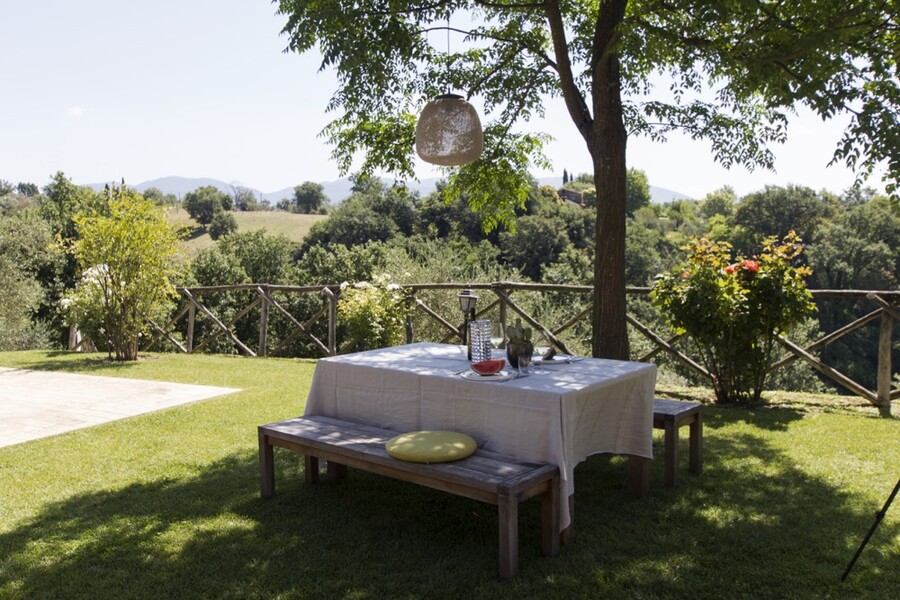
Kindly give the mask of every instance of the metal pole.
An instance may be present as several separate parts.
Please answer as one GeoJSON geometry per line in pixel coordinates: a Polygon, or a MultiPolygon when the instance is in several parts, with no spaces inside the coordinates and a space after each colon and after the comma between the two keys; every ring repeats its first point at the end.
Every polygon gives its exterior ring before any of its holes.
{"type": "Polygon", "coordinates": [[[898,481],[883,507],[875,516],[875,520],[872,526],[841,577],[841,581],[845,580],[872,535],[880,523],[900,488],[900,478],[898,481]]]}

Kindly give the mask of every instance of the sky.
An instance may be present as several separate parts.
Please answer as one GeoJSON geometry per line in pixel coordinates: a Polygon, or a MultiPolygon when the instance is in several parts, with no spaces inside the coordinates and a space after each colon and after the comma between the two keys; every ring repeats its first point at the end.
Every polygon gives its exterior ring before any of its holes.
{"type": "MultiPolygon", "coordinates": [[[[78,185],[123,180],[133,185],[165,176],[209,177],[271,193],[307,181],[334,181],[341,176],[320,131],[334,116],[325,109],[337,85],[333,72],[319,72],[319,56],[283,52],[288,40],[279,34],[286,21],[267,0],[156,0],[148,3],[117,0],[0,0],[0,179],[44,185],[60,170],[78,185]]],[[[727,184],[741,196],[769,185],[797,184],[839,193],[854,183],[853,173],[841,166],[827,166],[846,122],[824,122],[804,111],[790,121],[787,144],[775,147],[776,172],[719,167],[711,158],[709,144],[674,136],[665,144],[638,138],[629,139],[627,165],[645,171],[651,184],[698,198],[727,184]]],[[[553,165],[552,171],[534,171],[538,177],[591,172],[589,154],[559,99],[550,99],[544,119],[529,126],[554,137],[545,150],[553,165]]],[[[416,174],[421,178],[441,176],[437,169],[420,161],[416,174]]],[[[878,176],[866,184],[883,190],[878,176]]]]}

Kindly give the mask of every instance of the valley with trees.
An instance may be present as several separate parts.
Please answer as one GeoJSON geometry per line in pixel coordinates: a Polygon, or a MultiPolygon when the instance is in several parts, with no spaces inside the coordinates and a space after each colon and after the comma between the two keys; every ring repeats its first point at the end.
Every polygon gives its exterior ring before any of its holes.
{"type": "MultiPolygon", "coordinates": [[[[596,194],[588,174],[569,177],[561,188],[531,183],[526,201],[509,224],[486,231],[482,217],[463,197],[446,203],[441,188],[423,198],[405,187],[357,174],[351,194],[323,215],[294,214],[295,202],[286,202],[280,211],[239,211],[233,196],[202,187],[184,197],[177,210],[193,215],[193,230],[212,227],[216,216],[258,215],[273,224],[291,217],[317,219],[303,229],[275,232],[263,228],[227,230],[203,249],[183,253],[168,272],[171,286],[225,286],[244,283],[303,286],[380,281],[382,286],[448,282],[485,283],[505,281],[590,286],[595,247],[596,194]]],[[[852,189],[839,194],[797,186],[768,187],[739,198],[729,187],[712,191],[702,198],[659,204],[650,202],[647,177],[642,171],[628,170],[625,281],[630,288],[649,288],[660,274],[684,260],[686,244],[699,237],[730,245],[740,256],[758,255],[765,239],[795,231],[803,244],[802,266],[811,270],[804,282],[812,289],[896,291],[900,285],[900,211],[896,200],[868,189],[852,189]]],[[[136,202],[143,197],[126,189],[98,192],[74,185],[59,172],[44,186],[3,183],[0,198],[0,260],[3,283],[12,300],[2,305],[0,349],[65,347],[69,321],[63,306],[91,268],[53,240],[82,245],[84,215],[108,213],[112,197],[122,193],[136,202]]],[[[865,385],[875,386],[879,328],[870,325],[825,347],[822,358],[865,385]]],[[[825,301],[791,333],[797,342],[808,342],[871,311],[862,300],[825,301]]],[[[774,373],[769,386],[790,390],[823,391],[837,388],[800,363],[774,373]]],[[[521,294],[530,313],[553,322],[571,309],[571,299],[552,294],[521,294]]],[[[227,322],[248,305],[247,292],[230,292],[209,296],[206,304],[227,322]]],[[[646,295],[629,294],[627,310],[643,323],[665,329],[665,321],[646,295]]],[[[584,320],[573,328],[569,341],[579,353],[590,353],[591,322],[584,320]]],[[[320,301],[305,295],[284,300],[284,307],[296,315],[313,314],[320,301]]],[[[657,359],[670,380],[698,383],[691,373],[662,355],[657,359]]],[[[293,339],[281,350],[284,356],[318,356],[321,352],[309,343],[293,339]]],[[[222,335],[209,344],[205,351],[234,353],[237,349],[222,335]]],[[[647,341],[629,329],[631,356],[647,351],[647,341]]],[[[272,320],[271,343],[288,337],[287,324],[272,320]]],[[[149,193],[147,200],[163,214],[174,209],[165,198],[149,193]]],[[[254,336],[252,316],[235,324],[238,335],[254,336]]],[[[198,335],[215,331],[213,323],[198,321],[198,335]]],[[[453,298],[434,299],[452,313],[453,298]]],[[[317,192],[312,185],[297,185],[298,192],[317,192]]],[[[899,360],[895,333],[893,365],[899,360]]],[[[182,233],[182,248],[190,242],[182,233]]],[[[98,346],[106,349],[101,335],[98,346]]]]}

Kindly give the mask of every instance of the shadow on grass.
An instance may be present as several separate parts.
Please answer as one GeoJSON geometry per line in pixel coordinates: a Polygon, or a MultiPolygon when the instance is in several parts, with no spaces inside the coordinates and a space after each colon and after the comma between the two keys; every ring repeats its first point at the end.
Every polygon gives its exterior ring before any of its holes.
{"type": "Polygon", "coordinates": [[[860,506],[854,497],[798,470],[787,457],[751,433],[719,438],[715,428],[739,419],[752,420],[756,427],[771,428],[782,416],[776,411],[756,416],[729,410],[708,410],[704,475],[684,477],[678,489],[662,488],[661,461],[655,461],[652,493],[643,499],[631,499],[624,490],[626,461],[618,457],[593,457],[576,469],[577,538],[556,559],[540,557],[538,502],[525,502],[520,517],[520,577],[506,585],[497,581],[497,516],[494,507],[353,470],[343,483],[303,484],[300,456],[276,451],[277,493],[270,501],[259,500],[257,455],[251,451],[222,457],[195,476],[136,483],[122,489],[83,494],[45,507],[41,514],[0,535],[0,596],[7,598],[640,598],[754,598],[889,597],[900,585],[896,539],[900,532],[897,521],[884,521],[846,584],[838,579],[869,526],[876,506],[860,506]]]}
{"type": "Polygon", "coordinates": [[[186,241],[191,241],[199,238],[206,234],[207,232],[205,227],[201,225],[197,225],[193,226],[186,226],[185,229],[187,235],[185,238],[186,241]]]}
{"type": "MultiPolygon", "coordinates": [[[[715,404],[705,403],[704,419],[707,425],[715,425],[717,419],[720,423],[724,420],[745,422],[759,428],[775,431],[786,431],[790,424],[803,418],[803,412],[795,407],[789,407],[761,402],[754,403],[732,404],[715,404]]],[[[697,401],[696,394],[673,391],[667,391],[659,396],[669,399],[684,401],[697,401]]]]}
{"type": "MultiPolygon", "coordinates": [[[[850,414],[866,418],[884,419],[884,415],[880,413],[877,406],[858,396],[838,395],[831,393],[812,393],[771,390],[764,392],[762,398],[755,402],[743,402],[739,404],[717,404],[711,391],[705,388],[679,388],[662,386],[657,388],[657,394],[661,397],[677,400],[698,402],[724,409],[730,408],[760,410],[790,410],[802,415],[819,413],[842,414],[850,414]]],[[[900,402],[894,401],[893,413],[897,419],[900,402]]]]}
{"type": "Polygon", "coordinates": [[[89,371],[95,374],[112,373],[126,373],[138,365],[143,360],[148,360],[145,356],[136,361],[117,361],[111,358],[105,353],[92,353],[84,354],[67,351],[49,351],[38,360],[20,362],[16,368],[44,371],[63,372],[84,372],[89,371]]]}

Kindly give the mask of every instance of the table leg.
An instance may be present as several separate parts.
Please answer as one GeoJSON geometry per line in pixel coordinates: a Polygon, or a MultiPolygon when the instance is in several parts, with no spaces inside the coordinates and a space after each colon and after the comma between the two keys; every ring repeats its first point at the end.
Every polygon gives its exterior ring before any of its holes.
{"type": "Polygon", "coordinates": [[[565,529],[560,532],[560,544],[563,545],[570,543],[574,540],[575,535],[574,518],[574,494],[568,497],[570,521],[569,525],[565,529]]]}
{"type": "Polygon", "coordinates": [[[328,460],[326,466],[327,473],[330,479],[337,481],[339,481],[345,478],[347,474],[347,466],[330,460],[328,460]]]}
{"type": "Polygon", "coordinates": [[[560,520],[559,514],[560,510],[559,504],[560,498],[560,494],[559,477],[553,479],[548,490],[542,496],[542,548],[544,556],[555,556],[559,554],[560,544],[562,536],[559,530],[560,520]]]}
{"type": "Polygon", "coordinates": [[[633,455],[628,455],[629,461],[629,467],[628,484],[629,492],[637,496],[642,496],[649,493],[650,485],[650,459],[633,455]]]}

